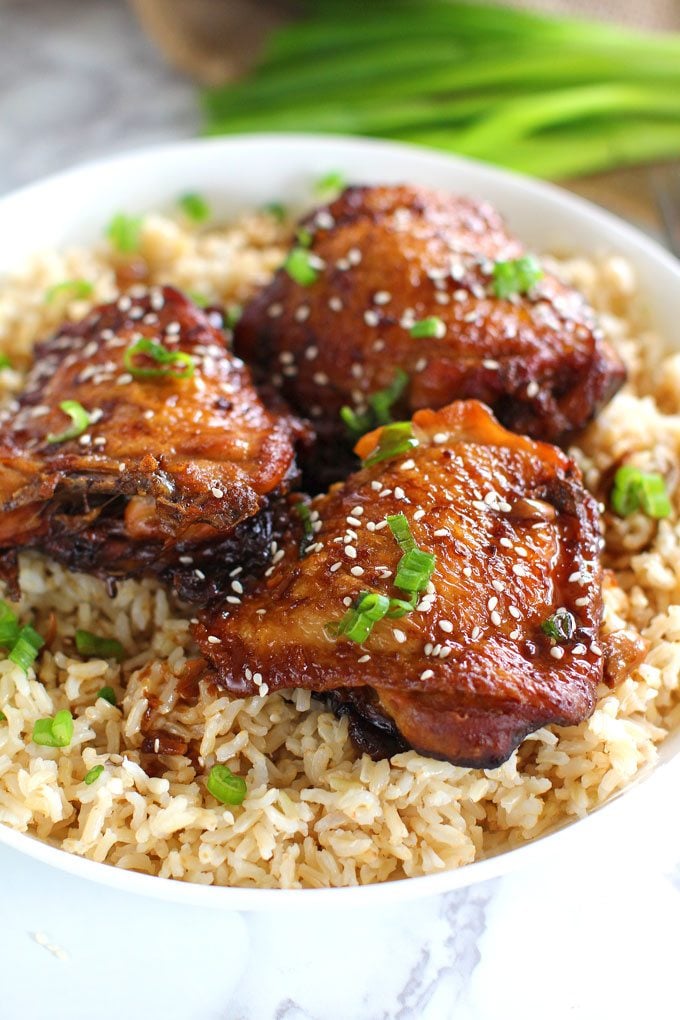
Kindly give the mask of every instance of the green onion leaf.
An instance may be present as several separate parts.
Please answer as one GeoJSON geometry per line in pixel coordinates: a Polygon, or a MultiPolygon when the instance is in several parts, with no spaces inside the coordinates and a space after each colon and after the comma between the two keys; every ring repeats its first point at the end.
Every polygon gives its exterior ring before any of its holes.
{"type": "Polygon", "coordinates": [[[527,293],[542,278],[543,272],[537,260],[531,254],[512,260],[495,262],[493,269],[493,290],[496,297],[503,299],[513,295],[527,293]]]}
{"type": "Polygon", "coordinates": [[[391,410],[395,402],[401,397],[409,382],[409,376],[403,369],[398,368],[391,384],[387,387],[372,394],[368,399],[369,407],[360,413],[348,406],[341,407],[340,416],[346,427],[351,438],[356,440],[375,427],[388,424],[392,421],[391,410]]]}
{"type": "Polygon", "coordinates": [[[611,507],[618,516],[625,517],[638,510],[650,517],[656,519],[664,518],[670,515],[672,508],[663,476],[657,473],[646,473],[632,465],[623,465],[616,472],[610,498],[611,507]]]}
{"type": "Polygon", "coordinates": [[[224,320],[226,327],[233,330],[241,317],[243,310],[241,305],[235,304],[225,310],[224,320]]]}
{"type": "Polygon", "coordinates": [[[343,636],[359,644],[363,643],[370,634],[375,624],[386,616],[390,607],[390,600],[387,596],[373,592],[361,592],[354,604],[346,613],[340,621],[337,630],[338,636],[343,636]]]}
{"type": "Polygon", "coordinates": [[[30,625],[26,625],[21,628],[8,656],[10,660],[21,668],[24,673],[27,673],[29,668],[37,658],[40,650],[44,644],[44,640],[30,625]]]}
{"type": "Polygon", "coordinates": [[[439,339],[443,338],[446,332],[446,326],[442,319],[437,316],[431,316],[415,323],[410,329],[410,333],[411,337],[416,339],[425,338],[435,338],[439,339]]]}
{"type": "Polygon", "coordinates": [[[0,354],[0,371],[7,369],[12,368],[12,364],[10,358],[5,354],[0,354]]]}
{"type": "Polygon", "coordinates": [[[296,239],[299,245],[304,248],[308,248],[312,245],[313,237],[312,233],[307,228],[301,227],[296,230],[296,239]]]}
{"type": "Polygon", "coordinates": [[[247,793],[247,786],[244,779],[233,774],[227,766],[219,764],[212,767],[207,779],[206,785],[209,792],[219,801],[224,804],[241,805],[247,793]]]}
{"type": "Polygon", "coordinates": [[[111,686],[105,686],[98,691],[96,697],[104,700],[111,704],[112,706],[117,707],[117,701],[115,692],[111,686]]]}
{"type": "Polygon", "coordinates": [[[569,640],[574,634],[576,627],[576,620],[572,613],[563,608],[559,608],[556,612],[541,623],[541,630],[548,636],[559,642],[569,640]]]}
{"type": "Polygon", "coordinates": [[[188,219],[196,223],[202,223],[209,219],[211,214],[210,206],[202,196],[196,193],[186,193],[178,198],[178,206],[188,219]]]}
{"type": "Polygon", "coordinates": [[[87,785],[91,785],[101,776],[104,771],[104,767],[102,764],[98,764],[89,770],[84,777],[83,782],[87,785]]]}
{"type": "Polygon", "coordinates": [[[386,616],[391,619],[398,619],[410,613],[415,609],[417,601],[417,593],[414,593],[409,601],[393,598],[390,599],[390,608],[386,616]]]}
{"type": "Polygon", "coordinates": [[[373,451],[362,463],[362,467],[370,467],[382,461],[401,456],[418,445],[418,441],[414,435],[411,422],[397,422],[383,426],[377,446],[373,451]]]}
{"type": "Polygon", "coordinates": [[[111,220],[106,231],[106,235],[112,247],[121,254],[131,254],[139,250],[141,228],[144,218],[127,215],[123,213],[118,213],[111,220]]]}
{"type": "Polygon", "coordinates": [[[435,568],[436,560],[435,556],[418,548],[412,548],[403,555],[398,565],[394,580],[394,586],[411,593],[417,593],[426,589],[432,574],[435,568]]]}
{"type": "Polygon", "coordinates": [[[314,528],[310,509],[305,503],[299,502],[294,507],[303,524],[303,536],[300,543],[299,552],[300,558],[304,557],[308,550],[309,545],[312,544],[314,536],[314,528]]]}
{"type": "Polygon", "coordinates": [[[129,346],[123,355],[123,362],[126,369],[136,378],[187,379],[193,377],[195,368],[194,360],[190,354],[179,351],[169,351],[161,345],[147,338],[142,337],[129,346]],[[137,364],[135,360],[139,356],[147,357],[159,367],[151,367],[137,364]]]}
{"type": "Polygon", "coordinates": [[[90,423],[90,415],[79,402],[71,400],[65,400],[59,404],[60,410],[70,417],[72,422],[71,426],[62,432],[57,434],[50,433],[47,437],[47,443],[52,444],[64,442],[76,438],[86,431],[90,423]]]}
{"type": "Polygon", "coordinates": [[[404,554],[412,549],[416,548],[416,544],[413,538],[408,521],[404,513],[399,513],[394,515],[388,515],[386,518],[388,525],[392,534],[404,554]]]}
{"type": "Polygon", "coordinates": [[[0,711],[0,722],[6,722],[7,720],[7,718],[4,712],[0,711]]]}
{"type": "Polygon", "coordinates": [[[64,281],[54,285],[47,289],[45,293],[45,301],[50,304],[56,299],[62,297],[68,300],[83,300],[91,297],[94,291],[94,284],[84,279],[73,279],[64,281]]]}
{"type": "Polygon", "coordinates": [[[101,637],[86,630],[78,629],[75,633],[75,642],[77,650],[80,655],[90,657],[113,658],[119,661],[124,658],[124,649],[121,643],[114,639],[101,637]]]}
{"type": "Polygon", "coordinates": [[[32,738],[33,742],[39,745],[54,747],[68,747],[73,737],[74,725],[73,717],[69,710],[61,710],[52,717],[36,720],[33,727],[32,738]]]}
{"type": "Polygon", "coordinates": [[[346,180],[343,174],[339,171],[331,171],[318,180],[315,184],[314,189],[315,193],[320,197],[330,197],[342,191],[346,186],[346,180]]]}
{"type": "Polygon", "coordinates": [[[317,269],[311,264],[310,259],[312,258],[311,253],[302,247],[293,247],[289,253],[283,265],[283,268],[293,280],[302,286],[308,286],[314,283],[318,277],[317,269]]]}
{"type": "Polygon", "coordinates": [[[200,308],[204,308],[211,304],[211,302],[207,295],[198,291],[191,290],[186,292],[191,301],[200,308]]]}
{"type": "Polygon", "coordinates": [[[283,222],[287,217],[287,211],[285,206],[281,202],[272,201],[263,206],[263,211],[271,216],[279,222],[283,222]]]}
{"type": "Polygon", "coordinates": [[[7,602],[0,600],[0,647],[10,649],[19,637],[20,629],[16,615],[11,609],[7,602]]]}

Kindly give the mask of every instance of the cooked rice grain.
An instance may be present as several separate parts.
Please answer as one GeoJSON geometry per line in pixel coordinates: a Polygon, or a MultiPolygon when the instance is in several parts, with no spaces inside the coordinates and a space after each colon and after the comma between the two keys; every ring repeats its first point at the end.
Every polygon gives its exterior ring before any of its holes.
{"type": "MultiPolygon", "coordinates": [[[[641,768],[654,764],[658,742],[680,721],[680,523],[676,512],[658,525],[639,514],[608,522],[606,557],[619,582],[606,589],[607,627],[637,626],[650,644],[645,662],[613,691],[603,686],[594,716],[579,726],[545,728],[529,736],[509,761],[496,770],[464,769],[407,752],[377,763],[355,753],[346,726],[302,690],[239,700],[211,696],[202,684],[196,699],[178,698],[178,679],[193,650],[187,617],[158,584],[149,580],[121,583],[114,598],[107,597],[103,583],[30,553],[21,557],[22,613],[45,629],[51,613],[56,615],[57,639],[27,678],[9,661],[0,661],[0,707],[7,717],[0,725],[0,821],[85,857],[142,872],[205,884],[297,888],[368,883],[450,869],[518,845],[587,812],[623,788],[641,768]],[[155,701],[154,725],[189,742],[193,755],[161,755],[153,776],[143,770],[153,757],[142,754],[140,724],[155,701]],[[72,638],[77,627],[119,639],[127,651],[123,666],[72,657],[72,638]],[[206,792],[203,778],[217,761],[247,779],[248,794],[243,806],[225,809],[206,792]],[[34,721],[67,707],[76,718],[73,741],[66,749],[39,748],[30,741],[34,721]],[[95,696],[102,686],[114,687],[120,709],[95,696]],[[82,779],[94,765],[104,765],[103,774],[89,786],[82,779]]],[[[636,275],[625,259],[614,256],[600,261],[561,260],[559,270],[588,294],[631,372],[631,384],[608,406],[574,451],[592,488],[617,457],[634,452],[640,464],[680,478],[680,354],[662,359],[662,345],[640,319],[636,275]]],[[[140,249],[155,283],[172,283],[222,304],[242,301],[281,261],[287,229],[263,214],[246,217],[229,229],[200,231],[155,214],[145,218],[140,249]]],[[[104,246],[41,256],[0,287],[0,349],[25,366],[35,339],[116,294],[115,258],[104,246]],[[56,283],[77,277],[95,283],[93,300],[45,302],[45,290],[56,283]]],[[[5,371],[0,377],[5,400],[21,387],[21,371],[5,371]]]]}

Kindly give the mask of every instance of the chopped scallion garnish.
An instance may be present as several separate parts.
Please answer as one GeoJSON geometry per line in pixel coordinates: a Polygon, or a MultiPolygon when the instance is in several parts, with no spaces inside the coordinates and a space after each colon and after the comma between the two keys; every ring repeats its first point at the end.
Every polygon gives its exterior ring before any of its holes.
{"type": "Polygon", "coordinates": [[[314,283],[318,277],[318,272],[311,262],[312,256],[310,252],[305,248],[298,246],[291,249],[283,265],[284,271],[296,282],[302,286],[308,286],[314,283]]]}
{"type": "Polygon", "coordinates": [[[33,727],[32,738],[33,742],[39,745],[54,747],[65,747],[70,744],[73,736],[74,726],[73,715],[67,710],[61,710],[52,717],[36,720],[33,727]]]}
{"type": "Polygon", "coordinates": [[[192,290],[186,292],[191,301],[200,308],[204,308],[211,303],[207,295],[201,292],[192,290]]]}
{"type": "Polygon", "coordinates": [[[190,354],[179,351],[170,351],[161,345],[147,338],[142,337],[133,343],[124,353],[123,362],[126,369],[136,378],[188,379],[194,375],[194,360],[190,354]],[[137,363],[135,359],[141,356],[147,358],[155,363],[156,367],[137,363]]]}
{"type": "Polygon", "coordinates": [[[233,330],[241,317],[243,309],[241,305],[233,305],[225,310],[224,320],[226,327],[233,330]]]}
{"type": "Polygon", "coordinates": [[[117,700],[115,692],[111,686],[104,686],[97,693],[97,698],[100,698],[106,701],[110,704],[115,707],[117,706],[117,700]]]}
{"type": "Polygon", "coordinates": [[[386,616],[390,607],[390,600],[387,596],[373,592],[361,592],[354,604],[345,614],[338,624],[337,632],[338,636],[342,636],[359,644],[363,643],[370,634],[375,624],[386,616]]]}
{"type": "Polygon", "coordinates": [[[121,254],[131,254],[139,250],[141,229],[143,218],[127,215],[123,213],[118,213],[111,220],[106,231],[106,235],[112,247],[121,254]]]}
{"type": "Polygon", "coordinates": [[[91,785],[101,776],[104,771],[104,767],[102,764],[98,764],[89,770],[84,777],[83,782],[87,785],[91,785]]]}
{"type": "Polygon", "coordinates": [[[4,600],[0,600],[0,647],[11,649],[19,636],[20,628],[17,618],[15,614],[4,600]]]}
{"type": "Polygon", "coordinates": [[[351,437],[357,439],[376,426],[389,424],[392,420],[391,409],[403,394],[409,382],[409,376],[403,369],[397,368],[393,381],[389,386],[370,395],[368,399],[368,408],[360,413],[346,405],[340,410],[340,416],[346,426],[351,437]]]}
{"type": "Polygon", "coordinates": [[[531,254],[512,260],[495,262],[493,269],[493,290],[496,297],[503,299],[513,295],[527,293],[543,277],[543,272],[537,260],[531,254]]]}
{"type": "Polygon", "coordinates": [[[416,547],[407,518],[403,513],[386,516],[388,526],[392,534],[403,553],[407,552],[416,547]]]}
{"type": "Polygon", "coordinates": [[[301,227],[296,230],[296,239],[299,245],[304,248],[308,248],[312,245],[313,237],[312,233],[307,228],[301,227]]]}
{"type": "Polygon", "coordinates": [[[7,369],[12,367],[12,363],[9,357],[5,354],[0,354],[0,371],[7,369]]]}
{"type": "Polygon", "coordinates": [[[268,203],[263,207],[263,211],[273,217],[279,222],[283,222],[287,217],[287,211],[285,206],[279,202],[273,201],[268,203]]]}
{"type": "Polygon", "coordinates": [[[188,219],[196,223],[202,223],[208,220],[211,214],[211,209],[204,197],[196,193],[187,193],[178,198],[178,206],[188,219]]]}
{"type": "Polygon", "coordinates": [[[7,718],[4,712],[0,711],[0,722],[6,722],[7,720],[7,718]]]}
{"type": "Polygon", "coordinates": [[[75,642],[77,650],[80,655],[91,657],[110,658],[121,660],[124,656],[124,649],[121,643],[114,639],[101,637],[86,630],[78,629],[75,633],[75,642]]]}
{"type": "Polygon", "coordinates": [[[43,638],[29,625],[26,625],[21,628],[15,641],[9,653],[8,658],[26,673],[37,657],[44,644],[43,638]]]}
{"type": "Polygon", "coordinates": [[[49,304],[59,297],[63,297],[69,300],[83,300],[92,296],[94,289],[93,283],[84,279],[73,279],[64,281],[54,285],[47,289],[45,296],[45,301],[49,304]]]}
{"type": "Polygon", "coordinates": [[[442,339],[446,332],[446,326],[443,320],[437,316],[430,316],[415,323],[410,329],[410,336],[416,339],[425,338],[435,338],[442,339]]]}
{"type": "Polygon", "coordinates": [[[314,536],[314,529],[310,510],[306,503],[298,502],[294,507],[302,522],[303,526],[303,535],[300,542],[299,553],[300,557],[304,557],[306,554],[314,536]]]}
{"type": "Polygon", "coordinates": [[[435,568],[436,560],[435,556],[418,548],[412,548],[403,555],[399,563],[394,579],[395,586],[410,593],[417,593],[426,589],[432,574],[435,568]]]}
{"type": "Polygon", "coordinates": [[[46,440],[49,444],[61,443],[76,438],[85,432],[90,424],[90,415],[79,402],[71,400],[67,400],[60,403],[59,409],[71,418],[72,425],[61,433],[55,434],[49,433],[46,440]]]}
{"type": "Polygon", "coordinates": [[[418,441],[415,437],[411,422],[396,422],[382,427],[377,446],[373,451],[363,462],[363,467],[370,467],[382,461],[403,455],[418,445],[418,441]]]}
{"type": "Polygon", "coordinates": [[[576,621],[572,613],[562,607],[541,623],[541,630],[548,636],[559,642],[569,640],[574,634],[576,627],[576,621]]]}
{"type": "Polygon", "coordinates": [[[343,174],[339,171],[331,171],[318,180],[315,185],[314,189],[317,195],[321,197],[329,197],[342,191],[346,186],[346,180],[343,174]]]}
{"type": "Polygon", "coordinates": [[[660,519],[670,515],[672,507],[666,488],[665,480],[661,474],[644,472],[632,465],[623,465],[616,472],[610,498],[612,508],[618,516],[625,517],[639,509],[650,518],[660,519]]]}
{"type": "Polygon", "coordinates": [[[241,805],[247,793],[247,786],[244,779],[233,774],[227,766],[219,764],[212,767],[206,782],[207,789],[217,800],[224,804],[241,805]]]}

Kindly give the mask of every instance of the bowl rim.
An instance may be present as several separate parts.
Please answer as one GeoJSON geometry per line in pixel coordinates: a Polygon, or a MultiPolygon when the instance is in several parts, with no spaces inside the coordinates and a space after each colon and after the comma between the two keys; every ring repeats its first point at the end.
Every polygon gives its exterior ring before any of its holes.
{"type": "MultiPolygon", "coordinates": [[[[548,831],[525,844],[460,867],[418,877],[396,879],[368,885],[314,889],[287,889],[204,885],[135,872],[75,855],[0,822],[0,843],[40,862],[85,879],[136,894],[181,903],[233,910],[352,908],[431,896],[481,882],[529,865],[534,858],[545,855],[545,843],[558,837],[561,848],[569,848],[587,832],[597,832],[606,837],[606,826],[601,823],[631,810],[641,790],[650,790],[661,774],[680,767],[680,733],[667,737],[660,747],[671,750],[652,767],[637,773],[629,785],[587,815],[548,831]]],[[[75,185],[82,179],[114,172],[129,172],[150,161],[159,165],[180,155],[215,159],[243,146],[266,150],[282,146],[346,152],[348,156],[373,152],[393,161],[420,159],[423,166],[455,173],[456,169],[477,173],[482,196],[487,183],[510,186],[526,199],[535,198],[573,212],[612,239],[632,248],[652,267],[660,267],[680,284],[680,262],[650,237],[601,207],[554,184],[465,157],[433,150],[419,145],[345,135],[321,135],[283,132],[232,135],[225,138],[188,139],[153,145],[84,162],[24,185],[0,197],[0,237],[3,217],[15,207],[29,204],[35,195],[75,185]]]]}

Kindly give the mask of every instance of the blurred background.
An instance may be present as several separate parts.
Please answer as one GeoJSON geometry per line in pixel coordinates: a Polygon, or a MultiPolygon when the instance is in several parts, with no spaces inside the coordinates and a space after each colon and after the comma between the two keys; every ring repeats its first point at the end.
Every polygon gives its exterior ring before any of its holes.
{"type": "Polygon", "coordinates": [[[160,141],[211,133],[263,130],[335,131],[392,137],[467,154],[561,182],[628,217],[679,250],[680,167],[680,0],[539,0],[465,3],[443,0],[0,0],[0,193],[84,159],[160,141]]]}

